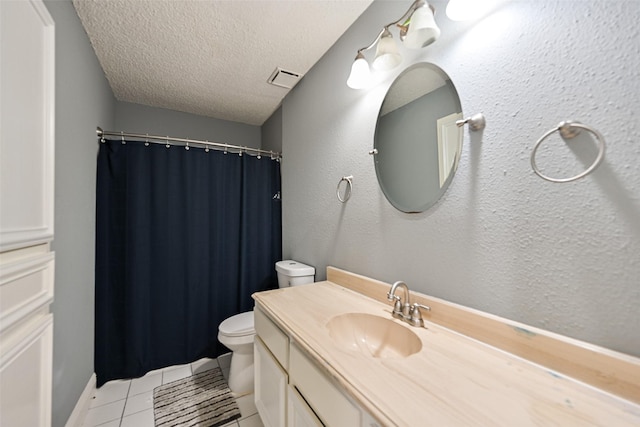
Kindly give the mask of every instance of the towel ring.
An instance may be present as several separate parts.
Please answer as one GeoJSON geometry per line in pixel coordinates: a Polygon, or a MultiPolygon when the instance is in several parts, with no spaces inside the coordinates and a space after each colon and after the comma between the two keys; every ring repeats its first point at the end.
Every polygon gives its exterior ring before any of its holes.
{"type": "Polygon", "coordinates": [[[568,121],[564,121],[559,123],[557,127],[552,129],[547,132],[536,142],[531,155],[531,165],[535,173],[542,178],[551,182],[561,183],[574,181],[583,177],[589,174],[595,170],[603,160],[605,151],[605,144],[604,137],[598,131],[591,127],[578,122],[568,121]],[[544,175],[537,166],[535,159],[537,151],[541,143],[557,130],[564,139],[571,139],[580,134],[580,129],[586,130],[595,136],[598,144],[599,149],[598,154],[594,162],[583,172],[569,178],[555,178],[544,175]]]}
{"type": "Polygon", "coordinates": [[[348,201],[351,196],[352,190],[352,185],[353,175],[348,175],[350,176],[346,176],[342,177],[338,183],[336,190],[336,194],[338,199],[341,203],[346,203],[344,202],[348,201]],[[343,182],[347,182],[344,194],[344,197],[341,197],[340,190],[340,184],[343,182]]]}

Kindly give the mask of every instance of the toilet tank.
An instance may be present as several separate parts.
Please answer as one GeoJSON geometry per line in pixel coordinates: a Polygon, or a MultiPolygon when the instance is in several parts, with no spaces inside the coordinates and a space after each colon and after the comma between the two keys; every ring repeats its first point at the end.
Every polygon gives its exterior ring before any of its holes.
{"type": "Polygon", "coordinates": [[[293,260],[284,260],[276,263],[276,268],[279,286],[281,288],[305,284],[313,283],[315,276],[315,268],[293,260]]]}

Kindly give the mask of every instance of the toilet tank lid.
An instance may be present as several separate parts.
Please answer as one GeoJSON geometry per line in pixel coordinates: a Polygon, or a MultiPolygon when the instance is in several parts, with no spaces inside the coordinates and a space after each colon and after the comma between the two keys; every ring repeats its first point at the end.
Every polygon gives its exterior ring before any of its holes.
{"type": "Polygon", "coordinates": [[[303,276],[311,276],[315,275],[315,268],[311,266],[292,260],[283,260],[276,263],[276,271],[287,275],[292,277],[303,276]]]}
{"type": "Polygon", "coordinates": [[[254,322],[254,314],[252,310],[248,312],[244,312],[230,317],[224,320],[219,326],[219,332],[228,336],[242,336],[255,333],[254,322]]]}

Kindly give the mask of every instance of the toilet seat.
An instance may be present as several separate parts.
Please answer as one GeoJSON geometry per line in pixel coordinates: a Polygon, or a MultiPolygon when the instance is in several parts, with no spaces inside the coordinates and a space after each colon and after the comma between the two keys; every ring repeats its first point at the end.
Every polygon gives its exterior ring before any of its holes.
{"type": "Polygon", "coordinates": [[[219,334],[230,337],[237,337],[251,335],[255,335],[254,318],[253,310],[248,312],[244,312],[230,317],[224,320],[219,326],[219,334]]]}

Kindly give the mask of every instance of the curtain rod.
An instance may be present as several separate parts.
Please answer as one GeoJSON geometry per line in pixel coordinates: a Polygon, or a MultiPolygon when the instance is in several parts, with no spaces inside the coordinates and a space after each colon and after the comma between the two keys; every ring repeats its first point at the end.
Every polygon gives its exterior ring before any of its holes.
{"type": "Polygon", "coordinates": [[[245,152],[248,154],[253,154],[259,157],[262,155],[269,155],[271,159],[280,161],[282,157],[281,153],[243,146],[240,146],[231,144],[181,138],[143,134],[111,131],[104,131],[98,126],[96,130],[97,137],[103,140],[105,136],[114,136],[123,138],[133,138],[150,143],[158,144],[177,145],[183,145],[187,147],[191,144],[203,146],[221,151],[228,151],[234,153],[240,153],[245,152]],[[182,144],[170,144],[177,142],[182,144]]]}

